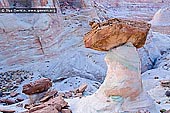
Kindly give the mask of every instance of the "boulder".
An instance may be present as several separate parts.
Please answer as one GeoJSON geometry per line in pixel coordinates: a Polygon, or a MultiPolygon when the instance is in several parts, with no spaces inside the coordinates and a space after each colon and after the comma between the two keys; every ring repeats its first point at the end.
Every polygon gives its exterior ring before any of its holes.
{"type": "Polygon", "coordinates": [[[85,33],[84,39],[85,47],[93,49],[102,51],[106,51],[110,50],[110,49],[124,44],[128,42],[131,42],[134,46],[138,48],[142,47],[145,43],[147,34],[150,28],[150,24],[149,24],[145,22],[134,21],[122,19],[113,18],[115,19],[111,19],[105,22],[100,23],[92,22],[91,24],[92,30],[86,34],[85,33]]]}
{"type": "Polygon", "coordinates": [[[46,78],[41,78],[43,79],[40,79],[32,83],[26,84],[23,86],[23,88],[22,92],[28,95],[30,95],[43,92],[48,90],[52,85],[52,83],[50,79],[46,78]]]}
{"type": "Polygon", "coordinates": [[[83,93],[87,87],[89,85],[86,84],[84,84],[80,86],[79,89],[79,93],[83,93]]]}

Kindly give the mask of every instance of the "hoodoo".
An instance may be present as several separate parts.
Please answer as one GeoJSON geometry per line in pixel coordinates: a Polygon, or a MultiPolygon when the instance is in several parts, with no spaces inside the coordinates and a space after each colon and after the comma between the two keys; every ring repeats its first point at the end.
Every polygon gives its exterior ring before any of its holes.
{"type": "Polygon", "coordinates": [[[143,91],[142,87],[141,70],[141,66],[140,59],[136,50],[136,46],[138,48],[143,46],[145,42],[147,34],[150,28],[150,24],[143,22],[139,22],[127,20],[117,19],[110,19],[113,21],[110,23],[105,22],[101,23],[92,23],[92,30],[86,34],[84,38],[85,46],[93,49],[98,50],[108,51],[105,58],[106,63],[108,68],[105,80],[96,93],[88,97],[81,99],[76,108],[75,113],[83,113],[84,110],[87,113],[110,113],[131,112],[129,113],[135,112],[139,112],[143,110],[153,113],[156,113],[155,108],[152,101],[147,94],[143,91]]]}

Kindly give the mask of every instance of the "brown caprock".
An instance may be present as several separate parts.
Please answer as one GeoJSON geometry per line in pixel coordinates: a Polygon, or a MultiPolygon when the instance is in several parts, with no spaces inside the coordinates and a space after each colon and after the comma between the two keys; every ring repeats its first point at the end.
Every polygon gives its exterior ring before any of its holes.
{"type": "Polygon", "coordinates": [[[102,51],[106,51],[110,50],[110,49],[124,44],[128,42],[130,42],[137,48],[138,48],[142,47],[145,43],[148,32],[151,26],[151,25],[145,22],[141,21],[136,21],[121,19],[113,18],[115,19],[110,19],[105,22],[100,23],[92,22],[90,24],[92,28],[92,30],[86,34],[85,33],[84,39],[85,47],[88,48],[89,48],[102,51]]]}

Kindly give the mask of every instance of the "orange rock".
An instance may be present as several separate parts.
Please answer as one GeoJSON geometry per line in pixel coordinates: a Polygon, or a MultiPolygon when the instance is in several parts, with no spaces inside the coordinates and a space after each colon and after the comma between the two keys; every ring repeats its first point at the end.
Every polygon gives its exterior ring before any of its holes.
{"type": "Polygon", "coordinates": [[[46,78],[42,78],[38,80],[33,83],[27,84],[23,86],[23,88],[22,92],[28,95],[30,95],[42,92],[48,90],[52,85],[52,83],[50,79],[46,78]]]}
{"type": "Polygon", "coordinates": [[[81,85],[78,89],[78,92],[81,93],[83,93],[87,87],[87,84],[85,84],[81,85]]]}
{"type": "Polygon", "coordinates": [[[114,18],[116,19],[111,19],[105,22],[99,23],[91,22],[90,24],[92,28],[92,30],[86,34],[85,33],[84,39],[85,47],[93,49],[102,51],[106,51],[110,50],[110,49],[124,44],[128,42],[134,43],[133,44],[134,46],[138,48],[142,47],[145,43],[147,34],[150,28],[150,24],[149,24],[145,22],[134,21],[122,19],[120,19],[114,18]]]}

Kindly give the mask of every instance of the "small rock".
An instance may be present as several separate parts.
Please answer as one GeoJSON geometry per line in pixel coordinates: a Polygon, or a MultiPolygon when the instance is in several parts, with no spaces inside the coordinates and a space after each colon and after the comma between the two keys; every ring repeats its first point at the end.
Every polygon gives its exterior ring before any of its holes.
{"type": "Polygon", "coordinates": [[[160,103],[162,102],[158,101],[155,103],[162,104],[160,103]]]}
{"type": "Polygon", "coordinates": [[[79,89],[79,93],[83,93],[87,87],[89,85],[86,84],[81,85],[78,89],[79,89]]]}
{"type": "Polygon", "coordinates": [[[0,97],[4,96],[3,95],[3,92],[1,90],[0,92],[0,97]]]}
{"type": "Polygon", "coordinates": [[[162,80],[161,82],[161,86],[164,87],[170,87],[170,80],[162,80]]]}
{"type": "Polygon", "coordinates": [[[51,90],[49,91],[45,94],[45,95],[40,101],[40,102],[44,102],[47,101],[51,98],[55,96],[58,92],[57,90],[51,90]]]}
{"type": "Polygon", "coordinates": [[[21,79],[17,79],[16,82],[17,83],[21,84],[20,83],[22,82],[21,79]]]}
{"type": "Polygon", "coordinates": [[[0,103],[5,103],[5,102],[7,98],[1,98],[0,101],[0,103]]]}
{"type": "Polygon", "coordinates": [[[12,97],[14,97],[18,95],[18,93],[16,92],[11,92],[10,95],[12,97]]]}
{"type": "Polygon", "coordinates": [[[160,78],[156,76],[155,78],[154,76],[154,79],[158,79],[160,78]]]}
{"type": "Polygon", "coordinates": [[[80,97],[82,97],[82,93],[75,93],[77,94],[73,96],[76,97],[82,98],[80,97]]]}
{"type": "Polygon", "coordinates": [[[160,111],[161,113],[165,113],[167,111],[165,109],[161,109],[160,111]]]}
{"type": "Polygon", "coordinates": [[[64,108],[68,107],[68,103],[65,101],[64,100],[61,96],[59,96],[54,98],[53,98],[46,102],[39,104],[41,105],[30,107],[26,107],[28,108],[30,113],[59,113],[57,112],[61,111],[62,108],[64,108]]]}
{"type": "Polygon", "coordinates": [[[72,92],[65,92],[65,96],[63,97],[68,98],[72,97],[72,92]]]}
{"type": "Polygon", "coordinates": [[[23,88],[22,92],[28,95],[37,94],[35,93],[40,93],[49,89],[52,85],[52,83],[50,79],[46,78],[42,78],[38,80],[37,80],[33,83],[27,84],[23,86],[23,88]]]}
{"type": "Polygon", "coordinates": [[[5,103],[9,105],[17,103],[16,102],[16,100],[11,98],[9,98],[5,100],[5,103]]]}
{"type": "Polygon", "coordinates": [[[8,90],[7,89],[6,87],[2,87],[2,91],[4,92],[8,90]]]}
{"type": "Polygon", "coordinates": [[[21,101],[25,100],[21,97],[17,97],[17,101],[21,102],[21,101]]]}
{"type": "Polygon", "coordinates": [[[167,97],[170,97],[170,91],[166,91],[165,94],[167,97]]]}
{"type": "Polygon", "coordinates": [[[62,108],[61,113],[72,113],[70,109],[63,109],[62,108]]]}

